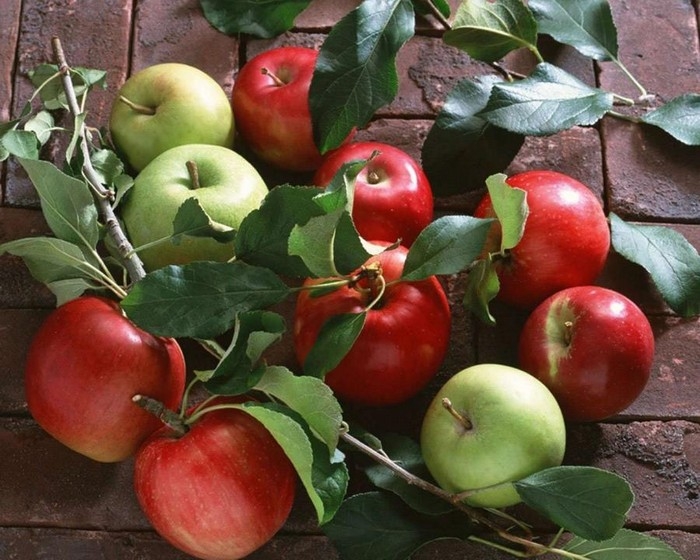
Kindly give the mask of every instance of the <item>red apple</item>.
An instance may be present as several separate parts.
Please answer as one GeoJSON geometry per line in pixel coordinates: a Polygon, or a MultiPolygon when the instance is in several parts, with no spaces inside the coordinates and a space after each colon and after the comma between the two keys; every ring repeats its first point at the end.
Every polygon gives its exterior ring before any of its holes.
{"type": "Polygon", "coordinates": [[[37,423],[52,436],[70,448],[95,460],[103,462],[116,462],[131,456],[146,437],[162,425],[157,419],[134,404],[131,398],[136,394],[146,394],[174,408],[179,405],[184,389],[186,369],[182,352],[176,340],[156,337],[138,328],[127,319],[116,302],[96,296],[83,296],[63,304],[51,313],[33,338],[27,357],[25,377],[25,389],[28,408],[37,423]]]}
{"type": "Polygon", "coordinates": [[[321,164],[322,157],[314,141],[309,106],[309,89],[318,53],[314,48],[287,46],[270,49],[257,55],[243,65],[234,83],[232,91],[232,105],[238,133],[249,148],[264,161],[282,169],[293,171],[313,171],[321,164]]]}
{"type": "Polygon", "coordinates": [[[393,146],[377,142],[356,142],[346,144],[326,155],[313,180],[314,184],[323,187],[327,186],[343,164],[358,160],[369,159],[374,152],[379,152],[356,177],[352,217],[358,231],[363,238],[385,241],[392,243],[400,239],[403,245],[410,246],[418,235],[433,219],[433,198],[431,186],[421,167],[409,154],[393,146]]]}
{"type": "MultiPolygon", "coordinates": [[[[400,278],[408,250],[400,246],[369,259],[366,266],[378,261],[387,286],[378,304],[368,311],[363,329],[350,350],[335,368],[326,374],[325,380],[340,400],[374,406],[396,404],[416,395],[434,377],[443,361],[448,347],[451,325],[451,313],[445,292],[435,276],[419,282],[395,282],[400,278]]],[[[376,287],[363,285],[353,287],[347,286],[321,296],[311,296],[308,291],[302,291],[297,300],[294,318],[294,345],[298,361],[302,365],[312,348],[324,323],[330,318],[343,313],[361,313],[377,294],[376,287]]],[[[306,287],[320,280],[306,280],[306,287]]]]}
{"type": "MultiPolygon", "coordinates": [[[[267,542],[284,524],[292,507],[296,485],[296,473],[285,453],[262,424],[242,410],[220,409],[203,414],[181,437],[167,426],[153,434],[138,451],[135,464],[134,481],[137,498],[148,520],[160,535],[178,549],[205,560],[231,560],[243,558],[267,542]]],[[[211,404],[226,402],[219,399],[211,404]]]]}
{"type": "MultiPolygon", "coordinates": [[[[602,206],[595,194],[584,184],[564,174],[546,170],[532,170],[511,176],[505,181],[511,186],[526,191],[529,211],[522,238],[506,257],[496,260],[495,265],[500,284],[497,298],[505,303],[524,309],[531,309],[547,297],[564,288],[594,283],[606,261],[610,245],[610,233],[608,223],[602,206]]],[[[474,215],[481,218],[494,216],[490,198],[487,194],[479,204],[474,215]]],[[[488,250],[495,253],[500,247],[500,224],[494,224],[488,250]]]]}
{"type": "Polygon", "coordinates": [[[552,391],[558,401],[567,420],[576,421],[598,421],[614,415],[628,407],[640,394],[648,381],[654,356],[654,336],[648,319],[635,303],[616,291],[596,286],[577,286],[560,291],[546,299],[529,316],[522,330],[519,343],[519,359],[521,368],[537,377],[552,391]]]}

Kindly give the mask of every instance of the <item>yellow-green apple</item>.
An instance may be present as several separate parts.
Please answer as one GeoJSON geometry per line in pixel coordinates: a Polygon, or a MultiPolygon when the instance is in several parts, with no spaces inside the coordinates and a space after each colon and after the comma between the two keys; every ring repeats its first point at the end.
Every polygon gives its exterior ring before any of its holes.
{"type": "Polygon", "coordinates": [[[195,198],[213,221],[236,230],[247,215],[259,206],[268,191],[264,181],[254,167],[239,154],[226,147],[201,144],[190,144],[169,149],[158,156],[136,176],[133,187],[128,191],[122,210],[122,217],[129,237],[142,259],[147,270],[153,270],[169,264],[184,264],[196,260],[226,261],[233,257],[233,241],[221,242],[209,237],[182,236],[173,241],[173,221],[182,204],[189,198],[195,198]]]}
{"type": "Polygon", "coordinates": [[[235,130],[234,117],[227,94],[211,76],[196,67],[180,63],[162,63],[147,67],[129,77],[120,89],[113,103],[109,122],[110,134],[117,151],[136,172],[140,171],[155,157],[170,148],[181,145],[199,143],[232,147],[235,130]]]}
{"type": "Polygon", "coordinates": [[[343,164],[358,160],[368,160],[367,164],[356,177],[355,182],[352,217],[358,232],[366,239],[380,240],[392,243],[400,239],[401,245],[410,246],[418,235],[433,219],[433,198],[431,186],[420,165],[405,151],[384,143],[367,141],[347,143],[325,155],[322,163],[315,173],[312,183],[322,187],[327,186],[343,164]]]}
{"type": "MultiPolygon", "coordinates": [[[[529,211],[521,240],[507,255],[494,261],[501,288],[496,296],[500,301],[524,309],[531,309],[551,294],[567,287],[594,283],[606,261],[610,245],[610,230],[601,202],[587,186],[572,177],[551,170],[532,170],[513,175],[506,179],[507,185],[524,190],[529,211]]],[[[494,216],[491,198],[487,193],[478,205],[474,216],[482,218],[494,216]]],[[[492,254],[500,250],[500,224],[494,222],[487,248],[492,254]]]]}
{"type": "MultiPolygon", "coordinates": [[[[284,524],[292,507],[297,479],[295,470],[280,446],[261,423],[242,410],[223,408],[205,413],[190,425],[184,436],[166,427],[153,434],[139,450],[136,456],[134,475],[135,492],[140,505],[150,523],[161,536],[175,547],[195,557],[207,560],[235,560],[247,556],[267,542],[284,524]]],[[[218,399],[206,406],[226,406],[226,400],[218,399]]]]}
{"type": "Polygon", "coordinates": [[[131,402],[134,394],[148,394],[170,407],[178,407],[183,394],[186,370],[183,355],[176,340],[156,337],[138,328],[127,319],[116,302],[98,296],[83,296],[64,303],[51,313],[34,336],[28,352],[25,373],[25,391],[29,411],[40,426],[54,438],[75,451],[100,462],[115,462],[123,460],[135,453],[140,444],[162,424],[156,418],[131,402]]]}
{"type": "Polygon", "coordinates": [[[520,334],[519,347],[519,365],[547,385],[558,400],[567,421],[599,421],[617,414],[634,402],[644,389],[649,378],[654,357],[654,335],[647,317],[635,303],[625,296],[613,290],[597,286],[577,286],[560,291],[546,299],[530,314],[520,334]]]}
{"type": "Polygon", "coordinates": [[[427,467],[437,482],[444,490],[456,494],[464,494],[464,501],[471,506],[495,508],[508,507],[521,501],[513,483],[543,469],[560,465],[564,456],[566,437],[564,418],[555,398],[543,383],[520,369],[500,364],[479,364],[467,368],[453,375],[437,393],[425,413],[420,435],[421,450],[427,467]]]}

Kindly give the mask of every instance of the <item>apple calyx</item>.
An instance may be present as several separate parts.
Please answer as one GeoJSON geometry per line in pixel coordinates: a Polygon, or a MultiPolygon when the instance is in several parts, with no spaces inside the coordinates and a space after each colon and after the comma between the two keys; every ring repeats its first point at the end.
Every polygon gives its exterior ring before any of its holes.
{"type": "Polygon", "coordinates": [[[273,72],[264,66],[261,70],[261,73],[264,75],[269,76],[272,80],[275,86],[280,87],[287,85],[287,82],[286,82],[273,72]]]}
{"type": "Polygon", "coordinates": [[[124,103],[130,108],[134,111],[141,114],[151,116],[156,114],[156,108],[147,106],[133,102],[124,96],[120,94],[119,100],[124,103]]]}
{"type": "Polygon", "coordinates": [[[473,429],[473,425],[471,421],[458,411],[454,407],[450,399],[446,397],[441,400],[441,402],[444,409],[454,418],[459,422],[466,432],[473,429]]]}
{"type": "Polygon", "coordinates": [[[192,160],[187,160],[186,165],[191,182],[191,186],[193,190],[197,190],[202,186],[200,181],[198,169],[196,162],[192,160]]]}
{"type": "Polygon", "coordinates": [[[178,437],[185,435],[189,428],[183,419],[176,413],[168,408],[161,402],[153,398],[139,394],[132,396],[132,401],[141,408],[147,412],[157,417],[163,424],[167,426],[176,433],[178,437]]]}

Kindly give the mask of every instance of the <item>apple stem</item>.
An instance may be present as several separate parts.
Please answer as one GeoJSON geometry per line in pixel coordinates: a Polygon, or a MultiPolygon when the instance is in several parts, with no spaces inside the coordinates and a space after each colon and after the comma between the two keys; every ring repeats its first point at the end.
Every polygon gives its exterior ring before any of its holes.
{"type": "Polygon", "coordinates": [[[186,424],[178,414],[168,408],[161,402],[156,399],[138,394],[132,397],[132,401],[145,411],[157,417],[162,423],[170,428],[179,436],[184,435],[188,429],[186,424]]]}
{"type": "Polygon", "coordinates": [[[470,420],[456,410],[453,405],[449,398],[446,397],[442,399],[442,405],[463,427],[467,430],[472,430],[473,426],[470,420]]]}
{"type": "Polygon", "coordinates": [[[281,78],[267,68],[264,67],[260,69],[262,74],[270,77],[273,81],[276,86],[281,87],[287,85],[281,78]]]}
{"type": "Polygon", "coordinates": [[[136,103],[130,100],[124,96],[120,94],[119,100],[124,103],[128,106],[133,110],[138,113],[146,115],[155,115],[157,109],[136,103]]]}
{"type": "Polygon", "coordinates": [[[192,160],[188,160],[186,163],[187,170],[192,184],[192,188],[196,190],[200,188],[201,186],[198,169],[196,162],[192,160]]]}

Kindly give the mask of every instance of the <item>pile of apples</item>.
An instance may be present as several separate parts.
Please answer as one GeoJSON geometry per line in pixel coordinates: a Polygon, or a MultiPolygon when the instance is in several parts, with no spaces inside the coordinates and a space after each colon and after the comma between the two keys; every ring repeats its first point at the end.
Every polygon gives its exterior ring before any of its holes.
{"type": "MultiPolygon", "coordinates": [[[[380,274],[363,274],[357,283],[316,298],[301,290],[294,313],[293,344],[299,364],[304,365],[325,323],[338,315],[369,309],[363,328],[352,348],[324,378],[341,402],[378,406],[400,403],[418,394],[437,373],[448,351],[453,319],[441,279],[435,276],[416,282],[399,281],[409,247],[434,217],[432,188],[419,165],[405,151],[377,142],[354,142],[352,135],[338,148],[322,156],[315,147],[307,96],[317,54],[313,49],[283,46],[263,53],[246,63],[235,80],[231,100],[214,80],[196,68],[174,63],[154,65],[131,76],[115,100],[109,125],[114,147],[135,174],[135,182],[119,207],[127,237],[136,247],[147,271],[195,260],[225,261],[233,257],[233,244],[192,236],[165,243],[180,205],[193,197],[219,227],[234,233],[246,216],[260,205],[269,190],[257,169],[233,148],[236,139],[267,164],[286,171],[313,173],[313,184],[323,189],[346,162],[368,160],[356,179],[352,218],[362,238],[388,248],[368,261],[362,270],[380,270],[380,274]]],[[[654,337],[645,315],[624,295],[594,285],[610,250],[609,226],[599,199],[581,182],[551,170],[533,170],[507,178],[509,186],[526,191],[529,213],[520,243],[506,254],[499,253],[500,228],[495,220],[484,252],[493,254],[500,287],[497,297],[507,304],[532,311],[521,333],[520,369],[498,364],[478,364],[457,373],[440,389],[424,416],[420,445],[429,471],[446,491],[463,494],[470,505],[503,508],[520,501],[511,482],[563,461],[566,421],[597,421],[615,415],[636,400],[649,376],[654,350],[654,337]]],[[[144,512],[158,533],[176,547],[198,558],[229,560],[246,556],[266,542],[283,526],[293,504],[296,473],[279,445],[258,421],[219,398],[180,416],[169,414],[183,405],[187,366],[177,341],[145,333],[125,317],[116,301],[85,294],[58,307],[39,330],[28,353],[25,393],[31,414],[46,431],[69,447],[97,461],[112,462],[135,456],[135,491],[144,512]]],[[[493,202],[487,194],[475,212],[476,217],[493,217],[493,202]]]]}

